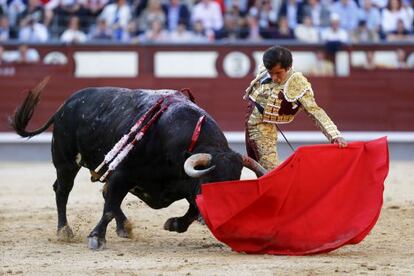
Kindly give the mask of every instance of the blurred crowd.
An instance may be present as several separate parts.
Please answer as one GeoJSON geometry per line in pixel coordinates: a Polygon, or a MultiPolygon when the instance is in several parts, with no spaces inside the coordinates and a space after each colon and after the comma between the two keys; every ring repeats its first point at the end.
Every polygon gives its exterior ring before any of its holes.
{"type": "Polygon", "coordinates": [[[414,16],[412,0],[235,0],[58,0],[0,0],[0,42],[14,39],[26,43],[35,43],[58,40],[67,43],[81,43],[91,41],[108,41],[132,43],[147,42],[166,42],[170,43],[209,42],[223,40],[259,41],[269,39],[291,39],[307,43],[327,43],[331,42],[348,43],[357,43],[387,41],[414,41],[413,30],[413,20],[414,16]]]}

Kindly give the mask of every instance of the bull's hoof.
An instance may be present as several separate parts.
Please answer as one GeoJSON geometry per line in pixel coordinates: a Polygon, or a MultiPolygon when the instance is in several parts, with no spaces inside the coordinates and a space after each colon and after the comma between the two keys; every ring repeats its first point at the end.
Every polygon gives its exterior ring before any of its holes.
{"type": "Polygon", "coordinates": [[[117,229],[116,232],[119,237],[124,238],[132,238],[127,231],[124,230],[126,229],[117,229]]]}
{"type": "Polygon", "coordinates": [[[74,236],[72,229],[67,225],[65,225],[57,230],[57,235],[58,241],[69,242],[73,240],[74,236]]]}
{"type": "Polygon", "coordinates": [[[133,238],[133,234],[132,229],[133,228],[132,223],[131,223],[127,220],[126,219],[121,227],[117,227],[116,232],[119,237],[123,238],[127,238],[131,239],[133,238]]]}
{"type": "Polygon", "coordinates": [[[106,242],[105,238],[99,238],[95,236],[91,237],[88,237],[88,248],[94,250],[101,250],[105,249],[106,242]]]}
{"type": "Polygon", "coordinates": [[[187,231],[189,225],[187,225],[181,222],[180,221],[181,218],[177,217],[174,217],[167,220],[164,225],[164,229],[169,231],[181,233],[187,231]]]}

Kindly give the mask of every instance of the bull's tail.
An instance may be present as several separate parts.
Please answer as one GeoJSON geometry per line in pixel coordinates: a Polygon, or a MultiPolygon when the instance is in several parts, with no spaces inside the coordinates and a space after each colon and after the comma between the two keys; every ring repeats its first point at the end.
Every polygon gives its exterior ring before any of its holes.
{"type": "Polygon", "coordinates": [[[16,110],[13,116],[9,117],[9,122],[10,126],[14,129],[17,134],[23,137],[31,137],[37,135],[41,133],[49,127],[54,121],[54,115],[40,128],[33,131],[27,131],[26,128],[29,122],[33,115],[35,108],[38,103],[40,99],[40,95],[49,80],[49,77],[45,77],[34,89],[29,90],[28,94],[23,102],[16,110]]]}

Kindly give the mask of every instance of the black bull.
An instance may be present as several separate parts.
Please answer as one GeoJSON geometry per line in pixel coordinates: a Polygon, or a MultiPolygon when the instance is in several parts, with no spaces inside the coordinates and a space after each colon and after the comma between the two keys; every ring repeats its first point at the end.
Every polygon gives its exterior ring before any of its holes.
{"type": "Polygon", "coordinates": [[[123,135],[127,134],[136,121],[162,97],[170,104],[158,120],[150,127],[147,133],[107,179],[103,192],[103,196],[105,200],[103,214],[99,222],[88,236],[88,246],[93,249],[102,248],[105,244],[106,229],[109,222],[115,217],[117,234],[122,237],[130,237],[132,233],[128,220],[121,209],[122,201],[129,191],[138,197],[151,207],[157,209],[166,207],[178,200],[185,198],[189,203],[189,208],[185,216],[169,218],[164,225],[165,230],[180,232],[185,232],[189,226],[200,214],[194,201],[202,183],[239,179],[243,165],[252,169],[259,175],[265,171],[257,163],[231,150],[223,133],[211,116],[178,91],[172,90],[135,90],[109,87],[84,89],[71,96],[48,121],[45,125],[34,131],[26,130],[46,81],[44,81],[31,91],[11,119],[11,125],[21,137],[32,137],[42,132],[53,124],[52,157],[57,174],[57,179],[53,185],[55,193],[58,215],[58,236],[65,239],[71,238],[73,234],[67,222],[66,211],[67,200],[74,183],[74,179],[81,167],[86,167],[92,171],[101,163],[105,156],[123,135]],[[192,153],[187,152],[193,132],[198,120],[202,114],[206,116],[200,135],[192,153]]]}

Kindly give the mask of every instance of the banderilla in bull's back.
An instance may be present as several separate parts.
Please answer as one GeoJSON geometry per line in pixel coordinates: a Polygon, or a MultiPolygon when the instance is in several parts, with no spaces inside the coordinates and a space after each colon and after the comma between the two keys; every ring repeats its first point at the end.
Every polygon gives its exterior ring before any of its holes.
{"type": "Polygon", "coordinates": [[[52,158],[57,174],[57,178],[53,185],[55,193],[58,216],[57,234],[60,239],[71,239],[74,235],[67,221],[66,207],[69,194],[74,184],[74,179],[81,167],[85,167],[95,174],[107,166],[107,173],[99,176],[105,181],[103,215],[88,237],[88,246],[92,249],[103,249],[106,243],[106,230],[109,222],[115,219],[117,236],[128,238],[132,237],[131,225],[121,208],[121,203],[128,192],[134,194],[152,208],[158,209],[166,207],[177,200],[186,199],[189,204],[189,209],[183,216],[169,218],[164,225],[165,230],[177,232],[185,232],[191,223],[200,216],[195,200],[201,185],[205,183],[240,179],[241,171],[243,166],[250,168],[259,176],[267,173],[257,162],[230,149],[224,135],[213,118],[179,91],[173,90],[149,90],[112,87],[95,87],[83,89],[70,96],[65,102],[48,120],[44,125],[33,131],[26,130],[28,124],[40,99],[40,95],[49,80],[45,79],[30,92],[11,118],[10,124],[19,136],[30,138],[41,133],[53,124],[52,158]],[[198,122],[201,116],[206,116],[198,134],[196,143],[192,143],[192,138],[198,122]]]}

